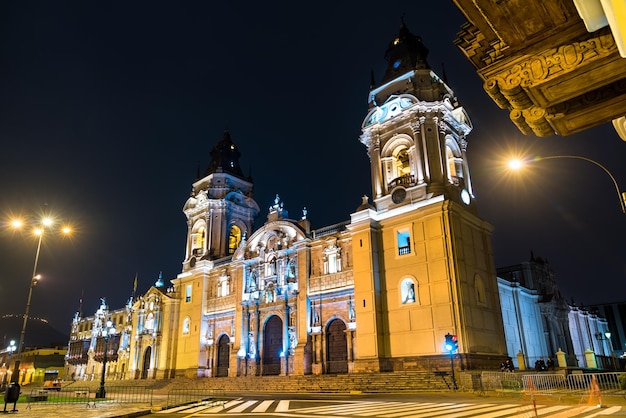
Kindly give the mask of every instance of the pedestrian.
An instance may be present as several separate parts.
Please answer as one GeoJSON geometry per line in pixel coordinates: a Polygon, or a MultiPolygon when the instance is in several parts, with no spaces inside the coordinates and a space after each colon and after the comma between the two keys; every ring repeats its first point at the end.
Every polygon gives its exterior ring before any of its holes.
{"type": "Polygon", "coordinates": [[[548,357],[546,365],[547,366],[547,370],[554,370],[555,368],[554,362],[552,358],[550,357],[548,357]]]}
{"type": "Polygon", "coordinates": [[[535,370],[538,371],[543,371],[546,369],[546,365],[544,360],[543,357],[540,357],[535,363],[535,370]]]}

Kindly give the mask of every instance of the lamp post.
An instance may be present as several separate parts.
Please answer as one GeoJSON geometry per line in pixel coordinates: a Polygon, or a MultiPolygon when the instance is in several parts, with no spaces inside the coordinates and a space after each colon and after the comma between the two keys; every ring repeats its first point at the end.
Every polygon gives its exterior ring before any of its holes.
{"type": "Polygon", "coordinates": [[[613,370],[617,370],[617,366],[615,363],[616,361],[612,345],[611,334],[612,336],[611,332],[607,331],[604,334],[608,343],[609,348],[610,352],[612,367],[613,365],[613,370]]]}
{"type": "MultiPolygon", "coordinates": [[[[23,323],[20,335],[19,343],[17,346],[17,356],[14,367],[14,371],[11,379],[11,383],[18,384],[20,366],[21,354],[23,350],[24,340],[31,302],[33,288],[34,288],[41,276],[36,274],[38,265],[41,247],[45,230],[54,224],[52,219],[48,217],[44,217],[41,221],[41,225],[34,229],[34,234],[38,237],[37,242],[37,246],[34,264],[30,282],[28,295],[25,312],[23,318],[23,323]]],[[[13,228],[20,228],[24,225],[22,221],[17,219],[12,221],[13,228]]],[[[63,227],[61,231],[65,234],[69,234],[72,230],[68,227],[63,227]]]]}
{"type": "Polygon", "coordinates": [[[519,169],[528,162],[538,162],[543,160],[558,159],[574,159],[586,161],[595,165],[602,169],[611,179],[616,190],[619,200],[621,209],[623,213],[626,213],[626,192],[621,191],[615,178],[607,168],[595,160],[583,156],[571,155],[553,155],[555,156],[537,157],[531,160],[526,160],[514,159],[509,162],[509,167],[515,170],[519,169]]]}
{"type": "Polygon", "coordinates": [[[106,398],[105,380],[106,372],[106,366],[108,359],[109,342],[111,335],[115,333],[115,328],[113,325],[111,320],[107,320],[106,325],[101,331],[101,335],[105,343],[103,360],[102,365],[102,371],[101,375],[100,386],[96,393],[95,397],[101,399],[106,398]]]}

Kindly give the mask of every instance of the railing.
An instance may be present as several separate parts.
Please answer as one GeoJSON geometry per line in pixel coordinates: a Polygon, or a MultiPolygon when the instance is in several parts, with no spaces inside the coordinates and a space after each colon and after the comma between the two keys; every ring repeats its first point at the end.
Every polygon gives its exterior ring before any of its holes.
{"type": "Polygon", "coordinates": [[[523,375],[522,380],[523,390],[529,392],[538,392],[544,394],[555,394],[553,393],[568,391],[566,375],[560,374],[547,374],[535,374],[523,375]]]}
{"type": "Polygon", "coordinates": [[[173,389],[168,391],[166,406],[167,409],[177,406],[195,403],[206,405],[224,405],[226,401],[224,391],[219,389],[173,389]]]}
{"type": "Polygon", "coordinates": [[[90,387],[82,387],[71,385],[59,390],[55,389],[34,389],[26,396],[29,410],[33,405],[40,404],[80,404],[84,403],[87,407],[94,407],[101,403],[120,403],[147,404],[152,406],[153,402],[153,389],[149,387],[139,386],[106,386],[105,389],[106,394],[104,398],[96,398],[96,393],[90,391],[90,387]]]}
{"type": "Polygon", "coordinates": [[[514,392],[522,394],[555,395],[559,396],[568,395],[583,395],[595,390],[606,396],[617,395],[622,396],[626,394],[626,390],[620,383],[620,379],[626,382],[626,373],[620,372],[592,373],[573,373],[567,375],[563,373],[539,373],[533,374],[498,372],[485,372],[479,373],[461,372],[459,378],[461,390],[476,391],[514,392]]]}
{"type": "Polygon", "coordinates": [[[136,386],[105,386],[106,398],[98,399],[97,402],[122,403],[147,404],[153,405],[153,388],[145,386],[136,386]]]}
{"type": "Polygon", "coordinates": [[[31,390],[26,396],[26,400],[28,404],[27,409],[31,408],[33,404],[79,404],[83,403],[88,407],[90,400],[90,392],[88,387],[81,387],[73,386],[70,388],[65,388],[49,390],[39,388],[31,390]]]}
{"type": "Polygon", "coordinates": [[[346,221],[339,223],[313,230],[312,233],[313,239],[318,238],[335,233],[340,232],[345,230],[350,221],[346,221]]]}
{"type": "Polygon", "coordinates": [[[409,174],[407,175],[401,176],[394,179],[389,182],[389,189],[391,189],[395,187],[400,185],[405,186],[410,186],[414,185],[414,176],[409,174]]]}

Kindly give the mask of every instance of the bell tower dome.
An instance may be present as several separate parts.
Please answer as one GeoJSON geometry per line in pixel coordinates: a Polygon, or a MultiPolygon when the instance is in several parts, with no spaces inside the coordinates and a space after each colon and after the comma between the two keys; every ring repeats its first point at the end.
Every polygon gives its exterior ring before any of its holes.
{"type": "Polygon", "coordinates": [[[244,176],[239,164],[240,152],[231,139],[230,133],[226,131],[221,140],[216,143],[211,152],[211,161],[204,176],[196,181],[192,187],[191,195],[185,204],[183,210],[187,218],[188,230],[185,259],[183,265],[183,271],[194,268],[200,260],[213,260],[232,255],[246,235],[252,232],[253,223],[261,210],[253,199],[253,187],[252,178],[244,176]]]}
{"type": "Polygon", "coordinates": [[[369,111],[362,125],[361,141],[367,148],[371,163],[372,187],[373,200],[378,210],[386,210],[406,203],[441,196],[472,206],[473,193],[466,157],[466,136],[472,131],[472,125],[466,112],[459,104],[452,90],[430,67],[427,61],[428,50],[419,36],[413,35],[402,21],[399,32],[389,44],[385,54],[387,68],[379,84],[372,87],[368,99],[369,111]]]}

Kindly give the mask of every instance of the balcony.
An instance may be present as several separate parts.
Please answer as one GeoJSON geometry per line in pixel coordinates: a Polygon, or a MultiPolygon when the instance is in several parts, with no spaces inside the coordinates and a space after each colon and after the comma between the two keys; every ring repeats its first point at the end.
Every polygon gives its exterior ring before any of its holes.
{"type": "Polygon", "coordinates": [[[398,186],[410,187],[415,185],[414,175],[407,174],[396,178],[392,180],[389,184],[389,188],[390,190],[398,186]]]}

